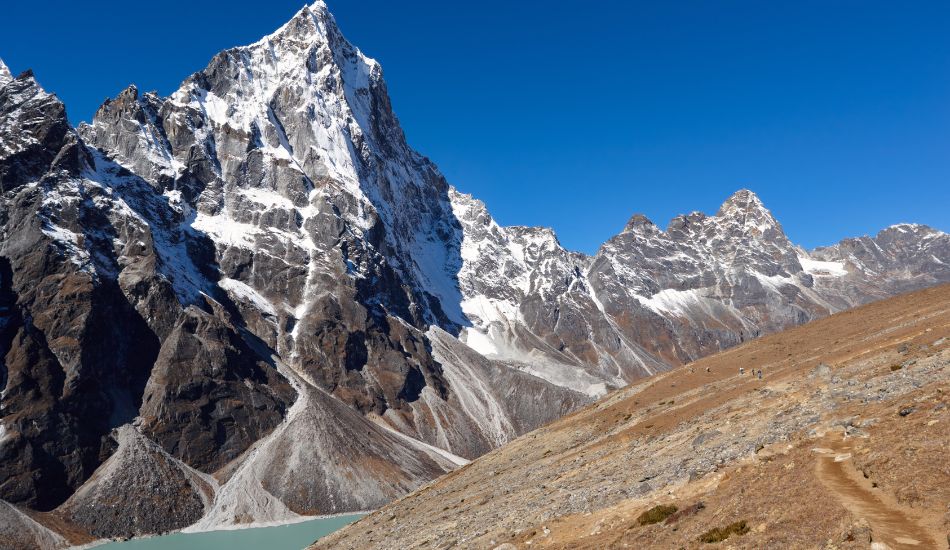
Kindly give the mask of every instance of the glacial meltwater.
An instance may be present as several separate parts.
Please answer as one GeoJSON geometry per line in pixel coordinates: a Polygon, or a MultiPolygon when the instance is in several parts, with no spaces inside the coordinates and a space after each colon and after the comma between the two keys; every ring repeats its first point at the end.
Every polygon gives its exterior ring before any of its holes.
{"type": "Polygon", "coordinates": [[[301,550],[321,537],[325,536],[359,519],[363,515],[355,514],[320,518],[287,525],[194,533],[179,533],[120,542],[114,542],[95,547],[95,550],[256,550],[262,549],[273,550],[301,550]]]}

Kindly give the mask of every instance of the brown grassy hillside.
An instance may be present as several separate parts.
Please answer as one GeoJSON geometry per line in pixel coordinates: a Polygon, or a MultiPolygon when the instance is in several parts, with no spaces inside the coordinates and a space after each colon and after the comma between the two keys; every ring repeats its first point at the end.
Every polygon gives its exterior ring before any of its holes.
{"type": "Polygon", "coordinates": [[[895,548],[947,548],[950,517],[950,284],[878,302],[752,342],[619,390],[593,405],[528,434],[318,542],[314,548],[866,548],[874,541],[895,548]],[[749,373],[762,369],[762,379],[749,373]]]}

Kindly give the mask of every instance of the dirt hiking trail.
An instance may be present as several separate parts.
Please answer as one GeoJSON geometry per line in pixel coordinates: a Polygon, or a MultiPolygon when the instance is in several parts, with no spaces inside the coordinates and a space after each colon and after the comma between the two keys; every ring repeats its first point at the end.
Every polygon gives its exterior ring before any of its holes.
{"type": "Polygon", "coordinates": [[[938,534],[922,527],[916,514],[911,510],[898,504],[894,499],[877,488],[856,469],[852,460],[853,447],[843,433],[837,431],[828,434],[822,441],[823,446],[812,449],[818,456],[815,471],[820,481],[826,486],[842,505],[859,518],[863,518],[870,524],[873,542],[882,542],[895,550],[905,550],[940,548],[938,534]]]}

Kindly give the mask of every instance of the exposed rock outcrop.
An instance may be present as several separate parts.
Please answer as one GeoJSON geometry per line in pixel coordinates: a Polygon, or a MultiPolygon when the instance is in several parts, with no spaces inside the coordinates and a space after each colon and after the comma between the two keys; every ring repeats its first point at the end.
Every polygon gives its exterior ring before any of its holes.
{"type": "Polygon", "coordinates": [[[217,484],[213,478],[190,468],[167,453],[130,425],[123,425],[114,434],[118,449],[96,472],[58,511],[78,527],[97,537],[104,538],[138,536],[181,529],[199,520],[213,497],[217,484]]]}

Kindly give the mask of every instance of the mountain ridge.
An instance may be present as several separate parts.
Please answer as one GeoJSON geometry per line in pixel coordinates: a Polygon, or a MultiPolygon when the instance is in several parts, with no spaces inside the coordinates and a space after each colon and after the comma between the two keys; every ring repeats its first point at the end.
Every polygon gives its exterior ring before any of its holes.
{"type": "Polygon", "coordinates": [[[55,515],[93,537],[140,535],[192,526],[202,529],[377,507],[452,469],[627,383],[759,336],[901,291],[950,280],[950,236],[923,226],[902,226],[808,253],[794,245],[754,193],[741,189],[713,216],[697,213],[675,217],[665,232],[640,217],[591,256],[565,250],[552,229],[498,225],[482,202],[451,187],[432,162],[410,148],[391,108],[381,68],[344,38],[322,1],[299,10],[286,25],[251,45],[223,50],[166,99],[130,86],[100,108],[91,124],[70,127],[63,104],[26,73],[14,78],[0,69],[0,226],[0,343],[4,369],[0,434],[0,499],[55,515]],[[126,518],[86,512],[106,506],[99,476],[130,502],[153,490],[181,490],[154,519],[145,514],[131,532],[126,518]],[[183,483],[158,487],[146,476],[121,476],[145,465],[182,473],[183,483]],[[253,504],[240,503],[240,494],[253,494],[253,504]],[[289,472],[303,472],[306,479],[289,480],[289,472]]]}
{"type": "Polygon", "coordinates": [[[950,363],[950,285],[945,284],[875,302],[744,344],[620,389],[572,414],[540,428],[320,540],[309,548],[463,547],[492,549],[555,548],[704,548],[727,537],[703,539],[739,521],[744,527],[728,535],[728,545],[737,548],[868,548],[872,541],[897,549],[943,548],[950,519],[945,510],[948,474],[944,465],[948,435],[947,368],[950,363]]]}

